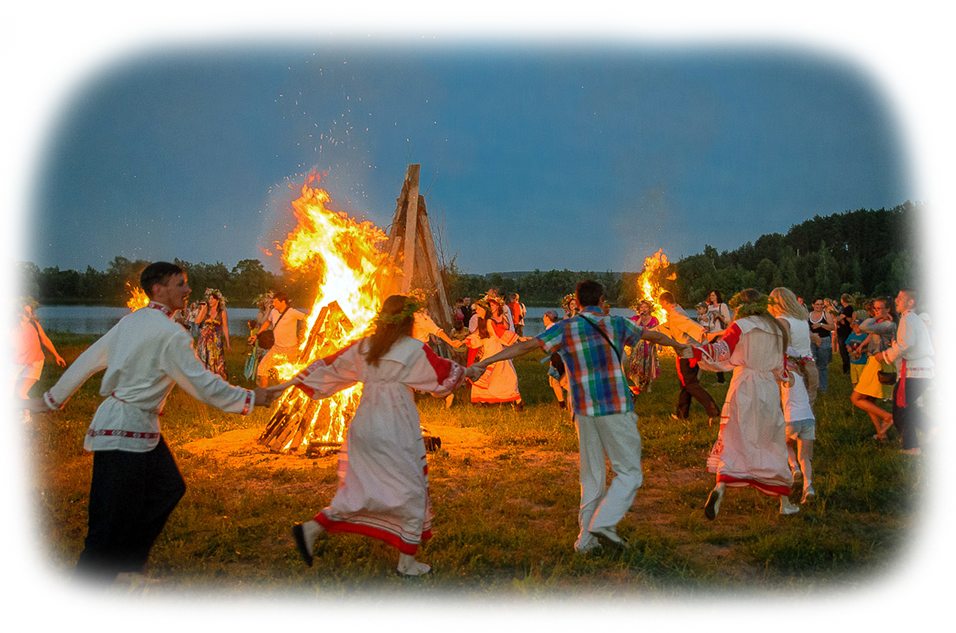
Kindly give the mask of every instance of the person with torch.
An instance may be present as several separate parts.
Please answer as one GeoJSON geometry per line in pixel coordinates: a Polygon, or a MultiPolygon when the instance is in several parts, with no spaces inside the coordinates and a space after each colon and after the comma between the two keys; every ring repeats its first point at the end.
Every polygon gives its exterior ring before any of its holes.
{"type": "Polygon", "coordinates": [[[536,337],[514,343],[468,369],[483,371],[491,364],[512,359],[535,350],[560,353],[566,369],[579,442],[581,498],[579,513],[579,531],[574,547],[578,553],[588,553],[604,545],[616,549],[627,548],[627,542],[617,534],[616,527],[630,507],[643,479],[641,467],[641,440],[631,391],[626,380],[621,354],[624,346],[634,346],[643,342],[672,347],[681,355],[691,354],[691,348],[655,331],[643,328],[625,317],[603,315],[601,307],[604,295],[604,287],[591,279],[578,283],[574,299],[583,308],[576,315],[551,327],[536,337]],[[609,461],[615,476],[607,487],[605,457],[609,461]]]}
{"type": "Polygon", "coordinates": [[[141,272],[140,284],[150,301],[146,307],[132,312],[84,351],[42,397],[24,401],[30,410],[39,413],[62,409],[73,393],[92,375],[105,369],[99,393],[107,398],[99,405],[85,438],[84,449],[93,452],[93,471],[89,498],[88,531],[76,569],[77,577],[108,584],[125,575],[134,583],[140,578],[151,548],[185,491],[185,482],[161,433],[159,419],[168,394],[176,384],[193,397],[226,412],[248,414],[254,406],[269,406],[272,396],[264,389],[248,390],[233,386],[203,366],[193,349],[191,335],[171,319],[175,311],[184,309],[190,291],[185,272],[177,264],[155,261],[141,272]]]}

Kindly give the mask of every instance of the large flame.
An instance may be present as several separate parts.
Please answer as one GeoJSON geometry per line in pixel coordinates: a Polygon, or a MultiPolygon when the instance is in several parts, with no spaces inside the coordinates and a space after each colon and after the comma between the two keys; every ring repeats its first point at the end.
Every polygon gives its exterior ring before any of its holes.
{"type": "MultiPolygon", "coordinates": [[[[307,322],[309,335],[300,346],[298,359],[289,359],[276,367],[281,379],[287,380],[316,359],[329,355],[366,333],[382,304],[386,277],[391,271],[386,255],[379,247],[386,239],[386,234],[370,222],[357,222],[344,213],[329,210],[330,196],[325,190],[314,188],[320,177],[315,173],[308,175],[300,197],[292,203],[298,225],[281,246],[282,258],[288,269],[318,271],[319,278],[316,296],[307,322]]],[[[293,411],[300,408],[309,411],[308,431],[293,436],[281,450],[293,450],[312,441],[329,442],[341,441],[348,422],[361,394],[360,384],[322,401],[321,406],[311,405],[305,395],[293,388],[280,401],[279,410],[293,411]]]]}
{"type": "Polygon", "coordinates": [[[130,292],[131,296],[126,305],[133,311],[135,311],[148,305],[149,299],[143,290],[137,287],[133,286],[128,282],[125,283],[130,292]]]}
{"type": "MultiPolygon", "coordinates": [[[[652,313],[662,325],[667,321],[667,314],[658,303],[657,299],[664,290],[661,284],[662,276],[670,264],[664,252],[660,249],[653,255],[644,259],[644,269],[638,280],[638,288],[640,295],[640,300],[648,300],[653,307],[652,313]]],[[[676,280],[676,271],[663,279],[668,280],[676,280]]]]}

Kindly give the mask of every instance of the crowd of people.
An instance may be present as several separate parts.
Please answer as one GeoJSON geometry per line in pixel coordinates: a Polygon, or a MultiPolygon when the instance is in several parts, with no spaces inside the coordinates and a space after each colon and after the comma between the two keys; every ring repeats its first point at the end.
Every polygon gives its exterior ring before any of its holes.
{"type": "Polygon", "coordinates": [[[257,388],[250,390],[228,384],[222,360],[230,348],[224,296],[208,288],[194,316],[184,302],[190,291],[184,271],[174,264],[159,262],[144,269],[140,282],[151,303],[125,318],[77,358],[55,384],[39,398],[26,399],[43,365],[43,346],[65,365],[32,313],[35,307],[24,301],[16,341],[18,369],[16,392],[31,412],[58,410],[91,375],[105,368],[101,391],[104,397],[86,435],[85,449],[94,452],[88,533],[77,569],[83,576],[112,582],[120,574],[140,574],[151,546],[185,491],[183,480],[160,432],[159,414],[174,383],[196,398],[225,411],[247,414],[253,406],[267,406],[289,387],[319,400],[360,382],[365,386],[340,453],[340,486],[328,506],[292,529],[300,557],[311,566],[318,536],[348,531],[380,539],[399,550],[398,573],[411,577],[430,572],[430,566],[416,559],[418,547],[432,535],[426,454],[414,392],[429,392],[452,403],[456,390],[469,388],[472,405],[524,407],[513,359],[540,351],[559,407],[571,411],[579,442],[581,496],[575,552],[629,547],[617,529],[643,482],[637,404],[661,374],[659,347],[673,348],[680,389],[673,419],[687,425],[693,399],[720,430],[706,463],[716,482],[702,507],[705,517],[714,520],[728,488],[750,487],[779,500],[779,513],[789,516],[801,509],[788,498],[797,480],[802,480],[801,505],[815,498],[812,458],[816,429],[815,401],[827,391],[829,361],[838,354],[853,385],[852,404],[868,414],[876,429],[875,441],[886,442],[891,427],[900,434],[904,454],[919,455],[919,433],[927,429],[919,401],[932,385],[935,346],[928,316],[916,313],[920,298],[914,289],[902,289],[896,297],[861,301],[845,295],[840,303],[815,298],[810,309],[788,288],[775,288],[768,296],[746,288],[726,302],[715,289],[691,319],[668,291],[656,298],[667,319],[657,320],[651,301],[641,301],[631,318],[611,315],[600,283],[586,280],[562,300],[563,318],[553,309],[545,312],[543,333],[525,337],[527,310],[515,293],[506,299],[493,288],[476,301],[464,297],[451,308],[449,333],[437,325],[418,296],[395,295],[386,299],[369,336],[311,364],[289,380],[268,388],[269,370],[282,356],[297,357],[304,313],[294,309],[281,291],[259,297],[257,318],[250,324],[251,363],[245,377],[256,376],[257,388]],[[699,382],[700,370],[731,375],[722,408],[699,382]],[[615,474],[608,485],[606,462],[615,474]],[[187,317],[176,326],[176,311],[187,317]]]}

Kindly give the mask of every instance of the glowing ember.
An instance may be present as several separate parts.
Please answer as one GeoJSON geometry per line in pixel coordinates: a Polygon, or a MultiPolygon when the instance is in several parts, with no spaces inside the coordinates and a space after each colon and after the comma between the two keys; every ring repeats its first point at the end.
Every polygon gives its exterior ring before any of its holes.
{"type": "MultiPolygon", "coordinates": [[[[640,293],[640,300],[649,300],[653,307],[651,312],[663,325],[667,320],[667,314],[656,301],[664,289],[661,284],[662,277],[670,263],[660,248],[655,254],[644,259],[644,269],[638,280],[638,289],[640,293]]],[[[668,276],[663,278],[670,281],[676,279],[676,271],[668,276]]]]}
{"type": "Polygon", "coordinates": [[[144,291],[138,287],[131,286],[129,282],[125,283],[131,294],[131,298],[128,300],[127,305],[133,312],[148,305],[149,300],[144,291]]]}
{"type": "MultiPolygon", "coordinates": [[[[328,210],[330,199],[327,191],[310,186],[319,182],[319,174],[312,173],[303,186],[301,197],[292,203],[297,223],[281,247],[283,261],[288,269],[315,271],[319,277],[316,297],[307,322],[309,335],[300,348],[300,359],[290,359],[276,367],[282,380],[286,380],[315,360],[328,355],[366,334],[383,301],[386,279],[393,271],[379,245],[386,240],[386,234],[370,222],[356,222],[345,213],[328,210]]],[[[361,394],[360,384],[317,403],[310,401],[298,390],[288,390],[280,401],[277,416],[308,417],[299,422],[300,430],[289,437],[281,447],[283,451],[296,450],[312,441],[325,442],[341,441],[348,422],[361,394]]]]}

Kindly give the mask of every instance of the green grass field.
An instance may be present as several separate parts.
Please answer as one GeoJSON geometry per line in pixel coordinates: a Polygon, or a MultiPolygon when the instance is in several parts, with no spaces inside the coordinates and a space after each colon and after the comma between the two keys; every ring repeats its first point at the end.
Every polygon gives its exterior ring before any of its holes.
{"type": "MultiPolygon", "coordinates": [[[[568,416],[557,409],[539,355],[529,355],[517,363],[525,409],[470,407],[464,389],[451,409],[427,395],[418,401],[424,425],[436,434],[468,439],[468,446],[449,441],[429,457],[435,536],[419,551],[419,558],[433,566],[434,574],[409,582],[393,575],[397,553],[380,542],[341,534],[319,539],[313,569],[300,563],[290,533],[291,523],[309,518],[329,501],[336,488],[335,458],[269,454],[250,441],[270,416],[261,408],[248,417],[220,413],[174,389],[162,419],[163,431],[189,487],[152,551],[149,575],[163,581],[149,591],[167,594],[345,597],[380,591],[395,595],[445,593],[470,598],[492,597],[512,603],[559,595],[570,597],[639,595],[655,597],[757,593],[787,596],[866,587],[892,573],[920,520],[920,508],[927,489],[924,459],[901,455],[894,430],[885,445],[875,443],[869,418],[849,405],[850,383],[833,361],[829,392],[818,397],[814,466],[817,497],[792,517],[779,516],[777,501],[751,490],[728,490],[716,521],[706,520],[701,509],[714,480],[704,462],[717,433],[695,402],[689,422],[671,420],[679,386],[671,358],[662,360],[663,375],[637,401],[646,481],[618,531],[633,542],[628,553],[583,556],[573,553],[579,495],[576,434],[568,416]],[[186,447],[231,436],[246,438],[243,456],[226,459],[213,450],[197,451],[186,447]]],[[[35,417],[27,426],[35,515],[50,564],[69,577],[83,544],[92,456],[82,450],[83,435],[100,400],[98,375],[73,396],[65,410],[35,417]]],[[[69,363],[94,339],[62,333],[52,338],[69,363]]],[[[241,384],[244,342],[235,336],[227,364],[234,383],[241,384]]],[[[42,393],[63,371],[49,362],[33,394],[42,393]]],[[[701,382],[721,404],[727,388],[704,372],[701,382]]]]}

